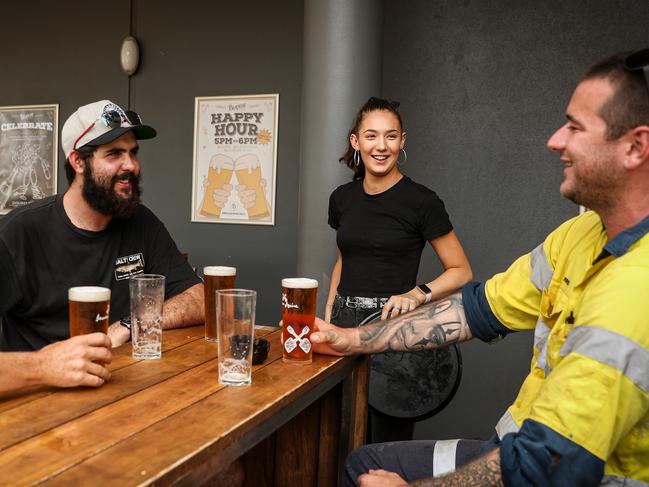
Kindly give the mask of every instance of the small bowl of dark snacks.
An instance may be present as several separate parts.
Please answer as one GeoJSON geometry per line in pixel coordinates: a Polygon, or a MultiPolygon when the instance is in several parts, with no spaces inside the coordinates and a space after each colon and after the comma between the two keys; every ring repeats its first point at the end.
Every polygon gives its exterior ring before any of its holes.
{"type": "Polygon", "coordinates": [[[263,338],[256,338],[254,342],[253,353],[253,358],[252,362],[254,366],[262,363],[267,359],[270,348],[270,344],[269,341],[263,338]]]}

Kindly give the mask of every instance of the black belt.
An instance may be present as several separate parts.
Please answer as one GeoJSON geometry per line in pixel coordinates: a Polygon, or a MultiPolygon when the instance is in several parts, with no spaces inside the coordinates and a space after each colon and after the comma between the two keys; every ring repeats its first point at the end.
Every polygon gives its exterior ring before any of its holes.
{"type": "Polygon", "coordinates": [[[387,302],[389,298],[366,297],[358,296],[347,296],[345,297],[337,295],[336,298],[342,300],[345,306],[349,308],[358,308],[365,309],[378,308],[382,308],[387,302]]]}

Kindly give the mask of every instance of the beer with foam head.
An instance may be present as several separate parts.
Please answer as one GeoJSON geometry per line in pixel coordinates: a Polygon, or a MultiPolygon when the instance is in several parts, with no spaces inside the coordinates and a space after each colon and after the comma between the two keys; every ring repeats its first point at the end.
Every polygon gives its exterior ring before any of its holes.
{"type": "Polygon", "coordinates": [[[110,300],[111,292],[109,288],[90,286],[70,288],[68,292],[69,302],[69,317],[70,337],[97,332],[107,333],[109,324],[110,300]]]}
{"type": "Polygon", "coordinates": [[[312,360],[312,346],[309,338],[314,329],[317,301],[318,280],[306,278],[288,278],[282,280],[282,337],[283,361],[298,364],[309,364],[312,360]]]}
{"type": "Polygon", "coordinates": [[[209,266],[203,268],[204,278],[205,323],[205,339],[209,341],[216,342],[218,338],[217,336],[216,315],[216,291],[223,289],[232,289],[235,287],[236,271],[236,267],[214,266],[209,266]]]}

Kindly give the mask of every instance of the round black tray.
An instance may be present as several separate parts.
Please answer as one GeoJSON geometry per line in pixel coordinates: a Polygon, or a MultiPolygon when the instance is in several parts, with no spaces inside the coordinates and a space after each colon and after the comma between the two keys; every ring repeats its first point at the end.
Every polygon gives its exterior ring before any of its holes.
{"type": "MultiPolygon", "coordinates": [[[[429,418],[443,409],[452,399],[458,389],[462,373],[462,361],[460,349],[456,344],[438,349],[415,352],[390,352],[372,355],[369,391],[369,406],[375,411],[386,416],[417,421],[429,418]]],[[[377,311],[364,320],[361,326],[380,318],[381,311],[377,311]]]]}

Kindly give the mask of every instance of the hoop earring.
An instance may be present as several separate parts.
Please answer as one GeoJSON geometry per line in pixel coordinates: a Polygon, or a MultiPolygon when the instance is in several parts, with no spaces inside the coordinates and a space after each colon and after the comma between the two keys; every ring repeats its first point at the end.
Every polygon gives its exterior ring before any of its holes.
{"type": "Polygon", "coordinates": [[[354,166],[358,167],[360,163],[360,156],[359,151],[360,150],[356,149],[353,156],[353,162],[354,166]]]}
{"type": "Polygon", "coordinates": [[[399,149],[402,151],[404,155],[404,159],[403,162],[400,162],[397,158],[397,163],[400,165],[402,165],[406,163],[407,159],[407,154],[404,148],[399,149]]]}

